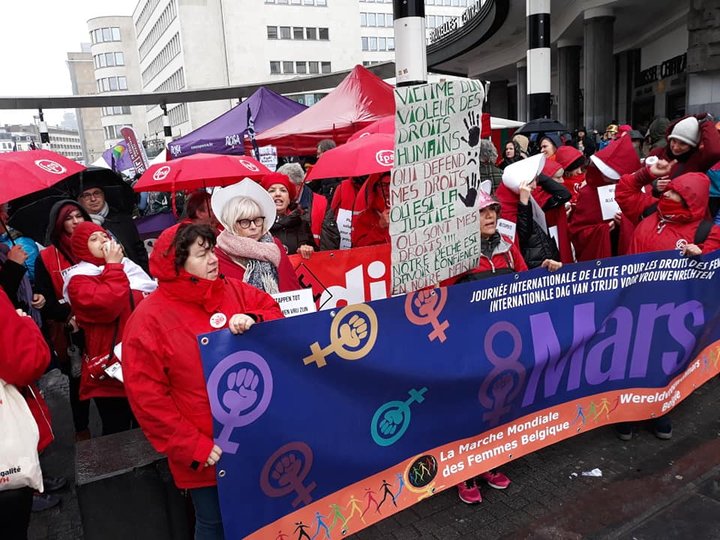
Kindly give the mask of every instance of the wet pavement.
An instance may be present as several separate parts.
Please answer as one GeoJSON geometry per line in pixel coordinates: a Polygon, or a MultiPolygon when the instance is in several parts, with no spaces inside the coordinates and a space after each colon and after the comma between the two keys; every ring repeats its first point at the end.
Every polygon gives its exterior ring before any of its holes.
{"type": "MultiPolygon", "coordinates": [[[[500,469],[514,481],[507,490],[499,491],[483,486],[483,503],[470,507],[459,501],[454,488],[444,491],[353,536],[359,540],[462,539],[551,539],[556,540],[589,538],[641,540],[660,539],[720,539],[720,378],[716,377],[690,396],[673,411],[674,436],[670,441],[660,441],[644,427],[630,442],[619,442],[612,428],[599,428],[509,463],[500,469]],[[602,477],[584,477],[581,473],[596,468],[602,470],[602,477]]],[[[43,379],[43,389],[52,411],[56,441],[41,459],[46,474],[74,477],[74,443],[70,410],[67,400],[67,378],[53,371],[43,379]]],[[[60,507],[32,516],[29,539],[76,540],[82,539],[82,528],[75,489],[71,486],[60,493],[62,500],[60,507]]],[[[90,426],[95,434],[100,430],[94,410],[90,426]]]]}

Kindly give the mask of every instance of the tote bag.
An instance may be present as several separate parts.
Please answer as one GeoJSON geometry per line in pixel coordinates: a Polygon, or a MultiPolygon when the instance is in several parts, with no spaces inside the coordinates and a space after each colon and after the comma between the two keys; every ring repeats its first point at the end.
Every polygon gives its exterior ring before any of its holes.
{"type": "Polygon", "coordinates": [[[15,386],[11,385],[0,379],[0,490],[11,490],[29,486],[39,491],[43,491],[42,472],[40,466],[37,448],[39,440],[39,430],[34,418],[25,400],[15,386]]]}

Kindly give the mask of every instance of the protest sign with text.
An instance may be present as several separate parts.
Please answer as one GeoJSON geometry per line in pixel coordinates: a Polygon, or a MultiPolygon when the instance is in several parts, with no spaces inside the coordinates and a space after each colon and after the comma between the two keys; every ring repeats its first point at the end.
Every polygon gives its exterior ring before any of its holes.
{"type": "Polygon", "coordinates": [[[479,220],[476,204],[480,188],[479,155],[481,128],[481,113],[484,91],[481,81],[463,79],[395,89],[396,112],[395,121],[395,166],[392,172],[391,189],[390,231],[392,250],[392,293],[403,293],[435,285],[448,278],[462,273],[476,266],[479,256],[479,220]]]}
{"type": "Polygon", "coordinates": [[[314,253],[310,259],[304,259],[299,255],[291,255],[290,259],[302,287],[311,289],[318,310],[323,310],[387,298],[390,296],[390,280],[389,276],[390,260],[390,247],[385,245],[314,253]]]}
{"type": "Polygon", "coordinates": [[[541,269],[345,307],[257,325],[240,337],[223,330],[199,337],[216,442],[224,451],[218,466],[218,484],[225,534],[230,538],[268,539],[306,530],[309,537],[348,536],[442,490],[546,446],[605,425],[660,416],[670,411],[696,388],[720,372],[720,252],[692,260],[673,252],[662,252],[574,264],[553,274],[541,269]]]}

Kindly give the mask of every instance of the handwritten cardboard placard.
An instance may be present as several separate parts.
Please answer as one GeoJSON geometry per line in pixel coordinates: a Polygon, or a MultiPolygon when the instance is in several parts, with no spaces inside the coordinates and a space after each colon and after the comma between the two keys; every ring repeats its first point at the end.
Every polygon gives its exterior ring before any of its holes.
{"type": "Polygon", "coordinates": [[[485,92],[480,81],[461,79],[395,89],[396,112],[395,121],[395,167],[392,172],[391,190],[390,232],[392,248],[392,292],[398,294],[418,290],[467,271],[477,264],[479,256],[479,222],[477,204],[481,181],[479,174],[479,155],[481,128],[481,111],[485,92]]]}

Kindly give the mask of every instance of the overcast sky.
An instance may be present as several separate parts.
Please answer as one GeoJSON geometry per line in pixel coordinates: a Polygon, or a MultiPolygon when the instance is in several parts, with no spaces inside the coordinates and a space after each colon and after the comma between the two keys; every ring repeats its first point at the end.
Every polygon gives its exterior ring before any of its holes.
{"type": "MultiPolygon", "coordinates": [[[[99,16],[118,15],[131,15],[139,0],[22,0],[18,1],[3,1],[0,23],[0,35],[2,39],[2,52],[0,56],[0,96],[28,96],[73,95],[66,62],[68,52],[80,51],[80,43],[90,41],[87,23],[89,19],[99,16]]],[[[0,110],[0,126],[9,123],[32,123],[32,116],[38,111],[18,111],[0,110]]],[[[45,115],[48,124],[59,124],[62,120],[64,110],[48,110],[45,115]]]]}

